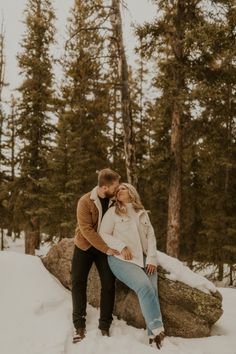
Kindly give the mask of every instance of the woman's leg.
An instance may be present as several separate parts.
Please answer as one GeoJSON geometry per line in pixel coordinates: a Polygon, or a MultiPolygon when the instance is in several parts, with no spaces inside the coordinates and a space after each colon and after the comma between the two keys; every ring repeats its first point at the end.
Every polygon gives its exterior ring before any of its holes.
{"type": "MultiPolygon", "coordinates": [[[[147,275],[150,280],[151,283],[155,291],[156,295],[159,308],[160,313],[161,313],[159,300],[158,291],[157,278],[158,280],[157,272],[155,272],[155,273],[151,275],[147,275]]],[[[152,331],[148,328],[147,327],[148,336],[152,337],[153,335],[152,331]]],[[[146,258],[144,255],[144,263],[146,266],[146,258]]]]}
{"type": "MultiPolygon", "coordinates": [[[[158,301],[157,292],[157,272],[155,272],[155,273],[151,275],[147,275],[150,281],[155,292],[155,294],[157,298],[158,301]]],[[[147,328],[147,332],[149,337],[153,337],[153,334],[150,328],[148,326],[147,328]]]]}
{"type": "Polygon", "coordinates": [[[137,265],[132,263],[121,260],[113,256],[108,256],[108,262],[110,267],[112,271],[116,277],[130,288],[135,291],[138,297],[140,305],[147,327],[156,335],[156,331],[163,328],[163,326],[159,303],[158,303],[155,290],[149,278],[143,269],[137,265]]]}

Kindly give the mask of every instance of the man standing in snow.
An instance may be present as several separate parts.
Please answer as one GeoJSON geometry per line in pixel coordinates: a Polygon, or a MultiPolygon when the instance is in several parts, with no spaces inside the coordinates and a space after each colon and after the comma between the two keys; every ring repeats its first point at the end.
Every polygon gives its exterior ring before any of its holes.
{"type": "Polygon", "coordinates": [[[85,337],[86,331],[86,311],[87,299],[86,292],[88,275],[93,263],[96,265],[99,275],[101,283],[100,316],[99,325],[102,335],[109,336],[109,330],[112,320],[112,314],[114,305],[115,291],[115,279],[109,267],[107,259],[107,255],[112,255],[119,254],[116,250],[109,248],[98,233],[101,221],[104,214],[113,203],[113,198],[119,185],[120,176],[115,172],[107,168],[100,171],[98,175],[98,185],[90,192],[81,197],[78,203],[77,210],[77,225],[75,233],[75,245],[72,263],[72,292],[73,314],[73,322],[75,329],[75,333],[73,339],[74,343],[81,341],[85,337]]]}

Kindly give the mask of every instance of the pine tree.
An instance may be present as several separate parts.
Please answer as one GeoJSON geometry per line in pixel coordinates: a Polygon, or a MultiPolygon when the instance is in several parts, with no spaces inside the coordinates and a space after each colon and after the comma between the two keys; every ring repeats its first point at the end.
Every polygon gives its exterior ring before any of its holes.
{"type": "Polygon", "coordinates": [[[150,159],[150,155],[152,127],[153,122],[149,112],[152,103],[151,96],[147,97],[151,89],[151,85],[149,82],[150,75],[149,68],[146,62],[141,41],[136,49],[137,58],[135,71],[130,69],[130,80],[131,100],[132,110],[133,128],[135,139],[136,168],[138,183],[137,187],[144,200],[148,202],[146,194],[147,190],[144,191],[148,179],[147,166],[150,159]]]}
{"type": "Polygon", "coordinates": [[[40,237],[40,229],[48,213],[46,198],[48,167],[47,159],[54,130],[51,119],[51,113],[53,110],[53,91],[52,87],[53,83],[52,64],[53,60],[50,53],[50,49],[51,45],[54,41],[54,33],[55,31],[53,23],[55,18],[54,12],[51,4],[51,0],[28,0],[25,12],[25,20],[26,30],[21,44],[22,48],[22,52],[18,54],[18,61],[23,81],[19,89],[21,96],[21,101],[19,105],[19,134],[23,146],[20,152],[20,157],[21,179],[20,178],[21,192],[20,197],[22,210],[24,210],[24,219],[23,221],[25,233],[25,249],[26,253],[35,254],[35,248],[39,247],[40,237]]]}
{"type": "Polygon", "coordinates": [[[154,54],[158,64],[155,86],[159,89],[159,94],[155,104],[150,111],[153,121],[153,144],[150,162],[151,169],[150,178],[152,189],[150,200],[160,213],[155,215],[155,222],[159,227],[161,239],[165,237],[165,225],[160,222],[161,214],[166,220],[167,198],[167,181],[173,160],[169,147],[171,136],[170,131],[173,109],[171,97],[175,91],[181,109],[181,130],[182,138],[181,167],[182,171],[181,232],[181,254],[191,264],[194,259],[214,262],[219,265],[227,260],[231,266],[234,259],[235,231],[235,205],[232,196],[235,192],[235,152],[234,126],[235,108],[234,102],[235,88],[235,51],[233,50],[235,41],[235,7],[232,1],[218,1],[215,7],[207,7],[203,1],[181,3],[177,1],[171,3],[157,2],[162,9],[163,18],[158,18],[154,24],[148,24],[138,31],[139,35],[145,39],[145,54],[154,54]],[[182,62],[178,57],[178,40],[173,44],[173,40],[179,19],[178,14],[178,5],[183,6],[181,13],[183,30],[179,32],[183,49],[182,62]],[[179,92],[173,90],[177,82],[178,74],[183,70],[181,77],[185,84],[179,92]],[[158,199],[165,203],[159,208],[158,199]]]}
{"type": "MultiPolygon", "coordinates": [[[[111,145],[109,149],[109,153],[108,157],[113,169],[119,171],[119,174],[125,179],[127,179],[125,156],[124,147],[124,138],[122,116],[121,96],[120,77],[120,63],[118,50],[117,46],[117,42],[112,30],[112,25],[110,22],[110,27],[105,37],[105,45],[107,60],[107,71],[108,75],[107,83],[108,87],[109,103],[109,112],[108,117],[110,130],[109,135],[111,138],[111,145]]],[[[109,18],[111,18],[112,9],[111,7],[109,14],[109,18]]]]}
{"type": "Polygon", "coordinates": [[[4,148],[6,156],[6,160],[5,167],[7,171],[7,199],[5,200],[7,212],[7,216],[6,218],[7,222],[8,236],[12,236],[12,232],[14,232],[14,237],[19,236],[21,219],[22,219],[22,211],[17,209],[18,202],[20,189],[19,182],[19,177],[16,173],[18,162],[18,154],[19,152],[17,148],[18,142],[18,133],[17,124],[18,120],[17,105],[17,100],[12,94],[10,102],[10,114],[7,115],[6,118],[5,141],[4,148]]]}
{"type": "Polygon", "coordinates": [[[119,60],[119,72],[121,95],[121,113],[123,125],[124,139],[124,147],[126,167],[127,178],[128,182],[132,184],[137,185],[137,174],[135,166],[136,161],[135,154],[135,149],[134,132],[132,112],[131,101],[131,97],[129,81],[129,75],[125,49],[123,39],[122,18],[120,8],[121,4],[121,0],[111,0],[111,11],[110,15],[113,34],[113,39],[116,43],[117,53],[119,60]]]}
{"type": "MultiPolygon", "coordinates": [[[[236,230],[235,197],[235,169],[236,165],[235,156],[235,139],[233,133],[235,129],[235,88],[236,84],[235,79],[236,75],[235,68],[235,46],[236,42],[235,31],[236,8],[234,2],[230,1],[218,1],[219,12],[213,10],[209,13],[213,21],[207,24],[206,28],[208,35],[203,42],[206,57],[209,52],[211,53],[205,72],[201,72],[201,80],[196,88],[200,103],[203,108],[201,118],[201,122],[204,127],[201,138],[201,143],[199,147],[199,154],[201,161],[201,172],[204,190],[203,216],[203,226],[201,231],[202,239],[204,238],[205,247],[202,252],[202,257],[218,265],[219,271],[219,279],[222,280],[224,263],[231,265],[236,262],[236,230]]],[[[199,75],[199,71],[197,67],[195,73],[199,75]]]]}
{"type": "Polygon", "coordinates": [[[2,170],[2,165],[5,159],[4,155],[3,154],[3,133],[4,119],[5,115],[3,109],[3,101],[2,92],[5,85],[6,85],[5,80],[5,37],[4,22],[2,21],[0,36],[0,184],[3,177],[2,170]]]}
{"type": "Polygon", "coordinates": [[[6,194],[6,177],[3,168],[4,163],[5,165],[6,157],[3,152],[3,145],[4,147],[3,136],[4,132],[3,130],[5,118],[5,113],[3,109],[3,101],[2,92],[5,85],[6,85],[5,80],[5,35],[4,22],[2,21],[0,36],[0,229],[1,233],[0,238],[1,238],[0,245],[0,250],[3,250],[4,246],[3,241],[3,230],[6,226],[5,222],[6,212],[5,204],[6,194]]]}
{"type": "Polygon", "coordinates": [[[50,174],[50,179],[51,185],[49,197],[50,205],[50,223],[48,223],[46,230],[51,239],[55,237],[60,239],[64,237],[71,237],[74,229],[75,210],[72,212],[72,202],[75,197],[73,191],[69,187],[70,182],[72,179],[70,164],[71,157],[69,152],[70,142],[70,135],[69,124],[66,117],[62,111],[59,112],[59,120],[57,126],[56,145],[50,156],[49,165],[51,173],[50,174]]]}
{"type": "Polygon", "coordinates": [[[167,242],[167,253],[172,256],[178,257],[179,253],[180,235],[180,229],[182,177],[182,145],[183,135],[182,128],[189,113],[186,103],[188,95],[187,82],[188,61],[187,63],[188,49],[186,43],[187,35],[195,24],[196,20],[196,11],[197,1],[191,1],[187,2],[182,0],[172,1],[173,2],[156,1],[157,8],[157,12],[162,14],[151,24],[147,24],[138,31],[140,38],[147,41],[146,47],[150,53],[154,52],[158,59],[158,75],[156,79],[156,86],[161,92],[160,100],[162,101],[163,113],[169,121],[170,137],[170,150],[169,157],[170,161],[168,203],[167,242]]]}
{"type": "Polygon", "coordinates": [[[170,160],[170,125],[171,121],[170,110],[168,106],[166,108],[166,100],[158,98],[154,103],[150,103],[147,110],[147,121],[150,128],[148,129],[149,133],[149,157],[146,161],[142,173],[143,182],[142,186],[143,192],[143,197],[148,209],[151,211],[151,218],[155,231],[156,229],[157,245],[158,249],[165,251],[166,247],[167,220],[168,212],[168,196],[169,182],[170,160]]]}
{"type": "Polygon", "coordinates": [[[66,41],[65,54],[62,60],[64,75],[62,86],[62,100],[58,124],[58,131],[53,158],[53,183],[58,202],[54,204],[56,208],[55,213],[54,225],[58,224],[57,230],[54,230],[59,237],[73,236],[76,219],[76,207],[78,199],[96,184],[96,171],[109,165],[108,156],[108,148],[110,144],[108,121],[109,107],[109,100],[107,78],[103,65],[104,47],[103,30],[106,14],[100,0],[86,1],[76,0],[70,14],[68,25],[68,40],[66,41]]]}

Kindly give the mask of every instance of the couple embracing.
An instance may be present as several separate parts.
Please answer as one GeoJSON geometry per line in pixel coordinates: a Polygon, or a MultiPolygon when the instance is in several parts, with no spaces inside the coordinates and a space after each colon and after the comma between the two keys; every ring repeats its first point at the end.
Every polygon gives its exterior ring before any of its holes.
{"type": "Polygon", "coordinates": [[[115,296],[115,278],[119,279],[137,294],[146,325],[149,338],[149,344],[160,349],[165,336],[157,291],[157,264],[156,241],[153,228],[147,213],[143,206],[136,190],[130,183],[120,183],[120,177],[116,172],[107,168],[100,171],[98,175],[98,185],[90,192],[80,198],[77,209],[77,225],[75,235],[75,245],[72,263],[72,287],[73,321],[75,332],[73,339],[74,343],[81,341],[86,335],[86,312],[87,298],[86,294],[88,274],[93,263],[96,265],[101,283],[100,316],[99,321],[99,328],[103,336],[110,336],[110,328],[115,296]]]}

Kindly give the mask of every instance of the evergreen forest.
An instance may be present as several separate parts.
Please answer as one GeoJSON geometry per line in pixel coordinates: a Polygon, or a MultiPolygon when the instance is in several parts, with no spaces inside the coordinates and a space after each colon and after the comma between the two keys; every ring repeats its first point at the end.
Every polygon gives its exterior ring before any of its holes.
{"type": "Polygon", "coordinates": [[[8,235],[17,238],[23,232],[25,236],[25,252],[32,255],[43,240],[59,240],[65,237],[73,237],[76,223],[76,207],[79,198],[97,184],[97,171],[106,167],[112,168],[122,176],[122,181],[128,181],[136,186],[146,209],[150,210],[150,217],[155,230],[158,249],[185,262],[192,268],[196,262],[216,265],[218,279],[222,279],[225,265],[229,268],[231,280],[236,276],[236,5],[234,0],[153,0],[155,15],[154,20],[133,27],[136,43],[134,64],[129,64],[123,30],[126,5],[122,0],[75,0],[68,14],[61,57],[56,57],[52,49],[56,42],[57,24],[54,0],[27,0],[23,16],[24,32],[17,57],[21,83],[6,103],[2,95],[8,84],[5,79],[6,56],[5,51],[6,43],[4,22],[1,27],[0,40],[0,217],[1,249],[3,249],[3,234],[6,229],[8,235]],[[63,76],[59,79],[55,73],[55,66],[59,66],[63,76]]]}

